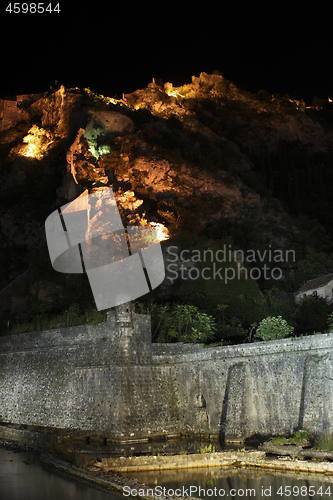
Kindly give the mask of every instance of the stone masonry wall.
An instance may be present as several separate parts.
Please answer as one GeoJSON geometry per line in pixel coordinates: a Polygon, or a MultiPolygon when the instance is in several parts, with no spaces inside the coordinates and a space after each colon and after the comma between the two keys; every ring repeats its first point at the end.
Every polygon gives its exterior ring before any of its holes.
{"type": "Polygon", "coordinates": [[[289,433],[304,426],[318,433],[333,432],[333,366],[332,362],[333,334],[223,347],[204,348],[200,345],[180,344],[151,344],[150,317],[135,314],[130,303],[108,313],[108,322],[95,326],[86,326],[0,337],[0,422],[60,428],[120,441],[186,434],[207,434],[223,438],[227,441],[242,441],[250,437],[289,433]]]}
{"type": "Polygon", "coordinates": [[[333,369],[332,360],[333,334],[327,334],[294,339],[287,339],[225,347],[203,348],[199,346],[185,345],[180,347],[180,353],[168,354],[169,346],[152,345],[152,377],[159,382],[151,387],[152,406],[164,404],[160,409],[170,420],[165,432],[198,432],[218,435],[228,441],[242,441],[249,437],[269,435],[288,434],[297,429],[305,427],[319,433],[333,431],[333,369]]]}
{"type": "Polygon", "coordinates": [[[121,371],[118,345],[120,340],[115,338],[104,323],[95,328],[87,326],[4,337],[1,340],[1,352],[0,359],[1,371],[0,408],[1,420],[5,422],[83,430],[97,430],[101,429],[110,434],[116,433],[120,427],[121,413],[120,409],[121,371]]]}
{"type": "Polygon", "coordinates": [[[30,115],[27,108],[24,105],[25,103],[30,104],[44,97],[45,93],[40,93],[38,94],[27,94],[21,95],[0,99],[0,131],[6,130],[15,125],[21,121],[26,121],[29,119],[30,115]]]}

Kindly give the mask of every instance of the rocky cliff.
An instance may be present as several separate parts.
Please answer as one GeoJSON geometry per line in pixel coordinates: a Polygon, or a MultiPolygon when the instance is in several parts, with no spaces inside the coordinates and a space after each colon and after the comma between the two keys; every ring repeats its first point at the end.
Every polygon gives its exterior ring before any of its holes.
{"type": "MultiPolygon", "coordinates": [[[[144,224],[159,223],[168,229],[171,240],[187,234],[210,241],[217,241],[231,235],[236,245],[248,246],[268,244],[275,248],[290,248],[297,239],[299,214],[316,215],[327,229],[332,187],[332,107],[330,102],[315,106],[308,106],[303,102],[269,95],[263,91],[253,94],[239,89],[221,75],[201,73],[199,77],[192,76],[192,82],[175,89],[172,84],[152,81],[147,88],[125,95],[119,100],[97,95],[86,89],[61,87],[57,90],[42,94],[11,97],[0,101],[0,174],[2,189],[0,203],[1,257],[0,290],[8,286],[29,268],[35,269],[29,293],[34,297],[36,310],[47,309],[52,294],[42,293],[43,283],[58,280],[48,268],[44,229],[44,221],[51,211],[72,200],[82,193],[112,187],[125,224],[144,224]],[[46,269],[43,277],[41,261],[46,269]]],[[[15,308],[7,296],[0,307],[2,311],[20,312],[20,307],[15,308]]],[[[23,289],[14,293],[25,295],[23,289]]]]}

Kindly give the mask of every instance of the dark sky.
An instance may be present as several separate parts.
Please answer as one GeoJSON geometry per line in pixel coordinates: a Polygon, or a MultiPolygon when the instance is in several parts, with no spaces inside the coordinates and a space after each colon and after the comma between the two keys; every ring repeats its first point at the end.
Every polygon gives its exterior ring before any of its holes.
{"type": "Polygon", "coordinates": [[[294,8],[295,3],[234,1],[189,3],[163,2],[148,3],[144,2],[70,2],[59,2],[61,13],[27,14],[6,13],[3,6],[1,41],[1,66],[0,96],[48,90],[54,80],[67,86],[89,87],[94,91],[110,96],[120,96],[146,86],[153,77],[179,85],[191,82],[192,74],[198,75],[202,71],[220,70],[225,77],[246,90],[256,92],[262,88],[272,93],[287,93],[293,98],[311,102],[313,95],[323,98],[333,95],[332,83],[333,69],[331,54],[333,35],[329,12],[317,3],[310,7],[294,8]]]}

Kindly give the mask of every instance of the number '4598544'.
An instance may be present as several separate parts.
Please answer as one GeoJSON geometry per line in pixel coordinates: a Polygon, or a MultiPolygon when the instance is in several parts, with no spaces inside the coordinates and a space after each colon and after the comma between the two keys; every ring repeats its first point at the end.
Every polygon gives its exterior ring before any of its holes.
{"type": "Polygon", "coordinates": [[[5,10],[10,13],[44,13],[46,12],[50,13],[55,12],[60,13],[60,4],[58,3],[53,7],[51,3],[48,4],[44,3],[21,3],[15,2],[17,3],[9,3],[5,10]]]}

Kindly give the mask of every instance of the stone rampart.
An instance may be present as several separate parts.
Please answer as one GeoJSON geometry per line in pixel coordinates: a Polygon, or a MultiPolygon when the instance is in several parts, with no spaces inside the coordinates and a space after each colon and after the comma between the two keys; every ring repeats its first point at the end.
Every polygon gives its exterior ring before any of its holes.
{"type": "Polygon", "coordinates": [[[292,433],[295,429],[306,427],[318,433],[333,432],[333,368],[331,357],[333,347],[333,334],[316,335],[302,338],[211,348],[188,344],[151,344],[150,317],[136,314],[130,303],[108,313],[108,322],[93,326],[85,326],[0,337],[0,418],[2,422],[62,429],[87,435],[120,441],[189,434],[219,436],[227,441],[242,441],[250,437],[292,433]]]}
{"type": "Polygon", "coordinates": [[[46,93],[41,93],[37,94],[27,94],[4,98],[0,100],[0,131],[6,130],[15,125],[21,121],[27,121],[30,116],[28,109],[28,105],[29,106],[36,101],[44,97],[46,93]]]}

